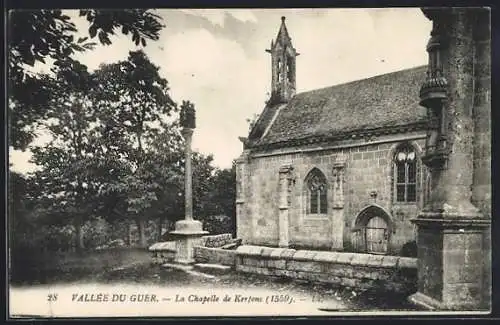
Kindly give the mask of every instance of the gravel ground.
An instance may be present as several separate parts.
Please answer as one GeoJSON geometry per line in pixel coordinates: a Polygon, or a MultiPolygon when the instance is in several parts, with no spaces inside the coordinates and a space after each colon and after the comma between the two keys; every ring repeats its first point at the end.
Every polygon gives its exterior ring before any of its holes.
{"type": "Polygon", "coordinates": [[[105,272],[96,277],[95,281],[106,283],[138,283],[156,285],[163,287],[191,287],[233,289],[257,289],[264,288],[277,294],[284,293],[293,294],[316,301],[337,301],[350,310],[407,310],[414,311],[419,310],[407,301],[407,295],[399,295],[389,292],[379,292],[369,291],[361,292],[353,288],[348,288],[325,284],[285,278],[233,272],[221,275],[217,275],[213,278],[193,275],[181,271],[166,269],[156,265],[148,265],[142,264],[123,269],[105,272]]]}
{"type": "MultiPolygon", "coordinates": [[[[69,256],[37,264],[36,272],[25,269],[27,275],[33,279],[11,283],[14,289],[31,296],[26,290],[42,290],[39,295],[44,296],[46,288],[59,288],[60,292],[70,292],[77,288],[108,288],[113,289],[127,287],[160,290],[167,295],[171,293],[173,301],[177,292],[193,292],[208,296],[212,292],[239,294],[253,294],[265,297],[275,295],[294,298],[296,305],[288,306],[282,312],[286,314],[290,311],[308,313],[312,310],[320,310],[375,311],[417,311],[416,307],[407,302],[407,295],[398,295],[387,292],[360,292],[356,289],[277,277],[231,272],[210,277],[196,275],[151,264],[151,260],[147,252],[135,250],[116,250],[105,252],[89,252],[87,256],[75,258],[69,256]]],[[[285,308],[284,304],[274,307],[267,306],[270,313],[280,313],[279,308],[285,308]]],[[[210,306],[204,305],[206,312],[210,312],[210,306]]],[[[179,303],[174,308],[183,307],[179,303]]]]}

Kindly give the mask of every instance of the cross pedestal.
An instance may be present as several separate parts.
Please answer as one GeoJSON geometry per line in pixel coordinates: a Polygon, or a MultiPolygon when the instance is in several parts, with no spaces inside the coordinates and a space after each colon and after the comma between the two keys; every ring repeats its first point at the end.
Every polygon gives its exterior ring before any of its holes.
{"type": "Polygon", "coordinates": [[[487,289],[484,284],[489,271],[488,266],[486,262],[488,258],[487,239],[486,233],[490,225],[490,220],[484,219],[449,219],[438,215],[433,218],[420,217],[412,221],[418,225],[418,292],[410,296],[410,301],[429,309],[448,310],[488,310],[488,302],[483,295],[487,289]]]}
{"type": "Polygon", "coordinates": [[[170,233],[174,235],[178,238],[176,241],[176,248],[175,263],[186,265],[189,265],[195,262],[194,257],[194,247],[199,243],[202,236],[208,234],[208,231],[204,231],[202,228],[202,222],[195,220],[178,220],[175,225],[175,230],[170,233]]]}

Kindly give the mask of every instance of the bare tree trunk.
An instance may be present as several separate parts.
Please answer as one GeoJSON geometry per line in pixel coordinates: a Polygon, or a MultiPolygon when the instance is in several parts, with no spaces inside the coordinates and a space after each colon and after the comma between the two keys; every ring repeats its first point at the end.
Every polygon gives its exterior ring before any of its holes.
{"type": "Polygon", "coordinates": [[[157,223],[158,232],[157,241],[161,241],[163,233],[162,232],[163,228],[164,218],[163,216],[159,216],[158,219],[158,225],[157,223]]]}
{"type": "Polygon", "coordinates": [[[145,233],[145,220],[142,218],[138,218],[137,221],[138,230],[139,234],[139,246],[143,248],[147,246],[147,243],[145,233]]]}
{"type": "Polygon", "coordinates": [[[131,247],[132,245],[132,225],[130,221],[128,220],[126,221],[127,235],[127,246],[131,247]]]}
{"type": "Polygon", "coordinates": [[[75,221],[76,238],[75,237],[76,243],[76,249],[77,251],[81,251],[85,248],[84,241],[84,235],[82,227],[83,227],[83,224],[80,217],[77,217],[75,221]]]}

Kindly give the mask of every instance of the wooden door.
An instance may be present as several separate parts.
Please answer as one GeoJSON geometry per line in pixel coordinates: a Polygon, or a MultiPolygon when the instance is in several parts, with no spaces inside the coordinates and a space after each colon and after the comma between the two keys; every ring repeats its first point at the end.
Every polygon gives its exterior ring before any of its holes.
{"type": "Polygon", "coordinates": [[[368,254],[369,253],[384,254],[387,252],[388,244],[388,232],[387,225],[384,219],[375,215],[374,217],[370,218],[366,226],[365,235],[366,236],[365,241],[368,254]]]}

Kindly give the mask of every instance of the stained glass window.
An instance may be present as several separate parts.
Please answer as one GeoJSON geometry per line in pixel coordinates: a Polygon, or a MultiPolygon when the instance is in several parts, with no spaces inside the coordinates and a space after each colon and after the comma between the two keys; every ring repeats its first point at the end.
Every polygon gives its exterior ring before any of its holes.
{"type": "Polygon", "coordinates": [[[416,154],[414,149],[411,145],[400,146],[396,152],[394,158],[394,168],[395,196],[397,202],[416,202],[416,197],[417,163],[416,154]]]}
{"type": "Polygon", "coordinates": [[[309,174],[306,180],[308,196],[308,203],[307,210],[308,214],[327,214],[327,186],[326,179],[322,172],[317,169],[313,169],[309,174]]]}

